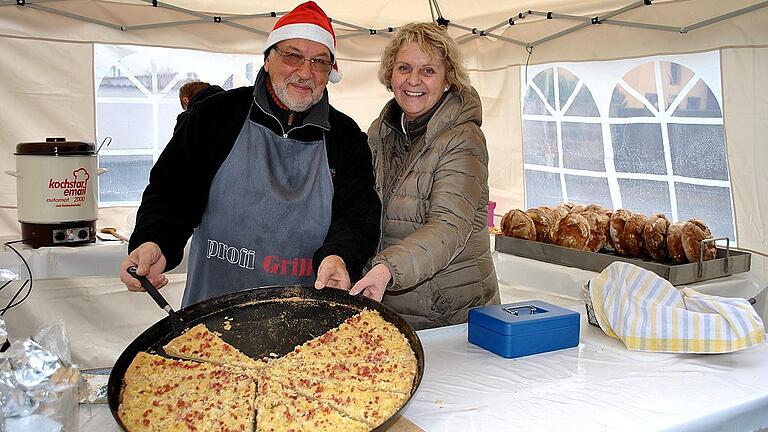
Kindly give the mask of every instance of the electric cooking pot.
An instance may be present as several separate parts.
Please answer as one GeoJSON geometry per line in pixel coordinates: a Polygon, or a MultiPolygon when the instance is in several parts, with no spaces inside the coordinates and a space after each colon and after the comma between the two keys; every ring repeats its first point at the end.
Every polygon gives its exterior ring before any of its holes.
{"type": "Polygon", "coordinates": [[[98,185],[97,176],[107,171],[97,167],[96,145],[86,142],[68,141],[64,138],[46,138],[45,142],[35,142],[21,143],[16,146],[16,171],[4,171],[17,179],[17,206],[23,241],[34,248],[58,245],[75,245],[94,242],[96,237],[96,221],[98,217],[98,185]]]}

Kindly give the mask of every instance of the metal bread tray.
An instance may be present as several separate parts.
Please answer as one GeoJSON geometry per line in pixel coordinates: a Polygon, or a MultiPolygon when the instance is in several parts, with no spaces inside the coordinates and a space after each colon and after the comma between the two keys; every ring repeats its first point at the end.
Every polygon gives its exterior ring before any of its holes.
{"type": "Polygon", "coordinates": [[[751,253],[744,252],[718,246],[716,258],[711,260],[683,264],[661,263],[646,259],[625,257],[609,253],[598,253],[579,250],[533,241],[499,235],[495,236],[495,250],[504,253],[560,265],[568,266],[591,271],[600,272],[614,261],[628,262],[653,272],[675,285],[688,284],[718,278],[749,271],[751,262],[751,253]]]}

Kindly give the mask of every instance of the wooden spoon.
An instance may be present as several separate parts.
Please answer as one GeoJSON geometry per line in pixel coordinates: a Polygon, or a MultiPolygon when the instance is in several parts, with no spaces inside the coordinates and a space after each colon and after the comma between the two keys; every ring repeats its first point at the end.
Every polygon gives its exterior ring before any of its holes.
{"type": "Polygon", "coordinates": [[[118,239],[124,242],[128,242],[130,240],[129,239],[122,235],[118,233],[116,228],[110,227],[105,227],[107,228],[103,228],[99,231],[102,233],[109,234],[118,239]]]}

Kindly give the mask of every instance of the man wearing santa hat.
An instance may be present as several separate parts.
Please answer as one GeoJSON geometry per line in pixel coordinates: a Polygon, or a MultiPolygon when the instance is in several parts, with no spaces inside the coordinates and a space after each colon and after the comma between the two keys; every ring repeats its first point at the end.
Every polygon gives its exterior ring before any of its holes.
{"type": "Polygon", "coordinates": [[[231,292],[266,285],[313,284],[318,288],[330,286],[348,289],[359,277],[366,260],[374,253],[379,237],[380,202],[374,187],[373,167],[365,135],[353,120],[329,105],[326,83],[341,81],[335,57],[335,33],[328,18],[319,6],[311,1],[302,4],[278,20],[264,45],[265,61],[253,87],[234,89],[205,99],[195,106],[181,124],[153,168],[137,214],[136,225],[129,244],[129,255],[121,265],[121,278],[131,291],[141,291],[140,284],[125,271],[130,266],[138,266],[138,275],[145,275],[159,288],[168,283],[164,272],[180,264],[187,239],[191,238],[183,306],[231,292]]]}

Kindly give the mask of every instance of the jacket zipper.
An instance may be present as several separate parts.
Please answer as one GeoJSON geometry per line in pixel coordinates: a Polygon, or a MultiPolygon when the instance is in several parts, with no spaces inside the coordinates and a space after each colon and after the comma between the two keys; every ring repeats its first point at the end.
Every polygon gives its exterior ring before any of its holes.
{"type": "MultiPolygon", "coordinates": [[[[279,126],[282,133],[282,138],[288,138],[289,133],[295,130],[300,129],[306,126],[314,126],[326,131],[330,129],[318,124],[312,123],[306,123],[300,126],[295,127],[290,129],[286,132],[281,123],[274,115],[268,112],[262,108],[256,100],[255,95],[253,99],[255,105],[266,115],[274,119],[279,126]]],[[[289,118],[292,120],[293,113],[291,113],[289,118]]]]}

